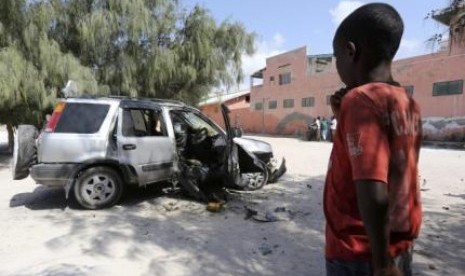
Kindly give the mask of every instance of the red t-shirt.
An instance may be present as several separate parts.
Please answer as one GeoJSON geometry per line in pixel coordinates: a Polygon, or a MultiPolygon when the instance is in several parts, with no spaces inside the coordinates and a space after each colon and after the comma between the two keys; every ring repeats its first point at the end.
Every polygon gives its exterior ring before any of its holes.
{"type": "Polygon", "coordinates": [[[326,227],[326,258],[354,261],[368,261],[372,257],[368,238],[358,209],[355,180],[373,180],[387,183],[389,194],[389,215],[390,239],[389,252],[392,258],[410,247],[414,238],[418,236],[421,220],[421,207],[418,183],[418,162],[421,139],[421,120],[419,106],[402,88],[384,83],[369,83],[351,90],[344,96],[338,118],[338,122],[328,169],[324,194],[324,210],[327,222],[326,227]]]}

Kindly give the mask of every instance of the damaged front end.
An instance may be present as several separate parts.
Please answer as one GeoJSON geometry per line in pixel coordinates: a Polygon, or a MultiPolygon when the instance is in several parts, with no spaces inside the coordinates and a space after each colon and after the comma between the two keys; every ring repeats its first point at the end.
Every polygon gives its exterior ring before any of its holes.
{"type": "Polygon", "coordinates": [[[236,137],[233,142],[238,146],[239,156],[239,166],[242,172],[241,177],[242,178],[241,187],[247,190],[256,190],[268,183],[275,183],[286,171],[285,158],[277,159],[274,157],[271,145],[263,141],[249,138],[242,138],[236,137]],[[262,179],[266,180],[262,184],[262,179]]]}
{"type": "Polygon", "coordinates": [[[227,106],[221,105],[226,128],[226,134],[207,118],[200,113],[194,115],[204,121],[202,126],[194,125],[200,120],[191,118],[187,111],[178,111],[172,112],[172,118],[175,131],[179,171],[176,175],[174,182],[179,184],[188,194],[200,201],[207,202],[225,200],[222,196],[224,188],[246,190],[250,191],[259,189],[268,183],[276,182],[286,171],[285,159],[276,160],[273,155],[271,145],[265,142],[254,139],[235,137],[236,131],[230,126],[227,106]]]}

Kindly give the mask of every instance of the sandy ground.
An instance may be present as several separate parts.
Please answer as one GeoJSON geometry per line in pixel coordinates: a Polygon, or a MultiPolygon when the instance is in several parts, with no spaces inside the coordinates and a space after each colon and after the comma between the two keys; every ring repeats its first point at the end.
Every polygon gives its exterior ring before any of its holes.
{"type": "MultiPolygon", "coordinates": [[[[297,139],[261,137],[273,145],[276,155],[286,156],[289,171],[278,183],[269,185],[259,191],[247,193],[233,194],[224,211],[216,213],[207,212],[204,206],[175,194],[166,194],[157,189],[132,189],[121,204],[107,210],[93,211],[80,210],[69,206],[61,189],[51,189],[34,184],[30,178],[20,181],[12,181],[8,165],[9,157],[5,153],[6,133],[1,129],[0,137],[0,275],[324,275],[323,247],[324,243],[324,218],[322,210],[322,193],[327,162],[331,148],[329,143],[304,142],[297,139]],[[272,222],[260,222],[249,216],[251,210],[259,212],[255,218],[266,217],[278,221],[272,222]]],[[[465,219],[465,169],[465,151],[423,149],[421,157],[422,187],[424,207],[424,222],[421,235],[416,245],[414,259],[415,275],[465,275],[465,219]]]]}

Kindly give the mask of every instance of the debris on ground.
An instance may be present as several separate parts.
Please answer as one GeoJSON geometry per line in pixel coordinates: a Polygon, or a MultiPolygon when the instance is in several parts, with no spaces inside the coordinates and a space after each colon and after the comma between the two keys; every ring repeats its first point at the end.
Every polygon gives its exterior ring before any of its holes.
{"type": "Polygon", "coordinates": [[[259,249],[262,255],[265,256],[273,253],[272,249],[268,248],[270,247],[265,246],[261,246],[260,248],[259,246],[259,249]]]}
{"type": "Polygon", "coordinates": [[[211,201],[213,202],[209,202],[206,208],[208,211],[213,212],[220,212],[222,210],[225,203],[224,201],[211,201]]]}

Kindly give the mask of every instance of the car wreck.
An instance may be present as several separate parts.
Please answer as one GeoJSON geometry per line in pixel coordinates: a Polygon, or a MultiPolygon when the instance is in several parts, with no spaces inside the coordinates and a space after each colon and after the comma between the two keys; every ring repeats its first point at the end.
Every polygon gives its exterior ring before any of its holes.
{"type": "Polygon", "coordinates": [[[67,196],[72,194],[80,205],[87,209],[99,209],[112,206],[119,201],[128,185],[143,186],[166,182],[178,187],[195,199],[207,202],[217,199],[217,192],[229,189],[256,190],[262,188],[265,184],[277,181],[286,172],[285,159],[275,159],[271,146],[266,142],[254,139],[241,137],[239,129],[231,127],[227,107],[223,104],[221,108],[225,125],[225,130],[196,109],[177,101],[105,97],[91,98],[66,98],[59,102],[46,126],[40,131],[32,125],[20,125],[16,130],[14,153],[11,167],[14,179],[19,180],[31,176],[37,184],[65,188],[67,196]]]}

